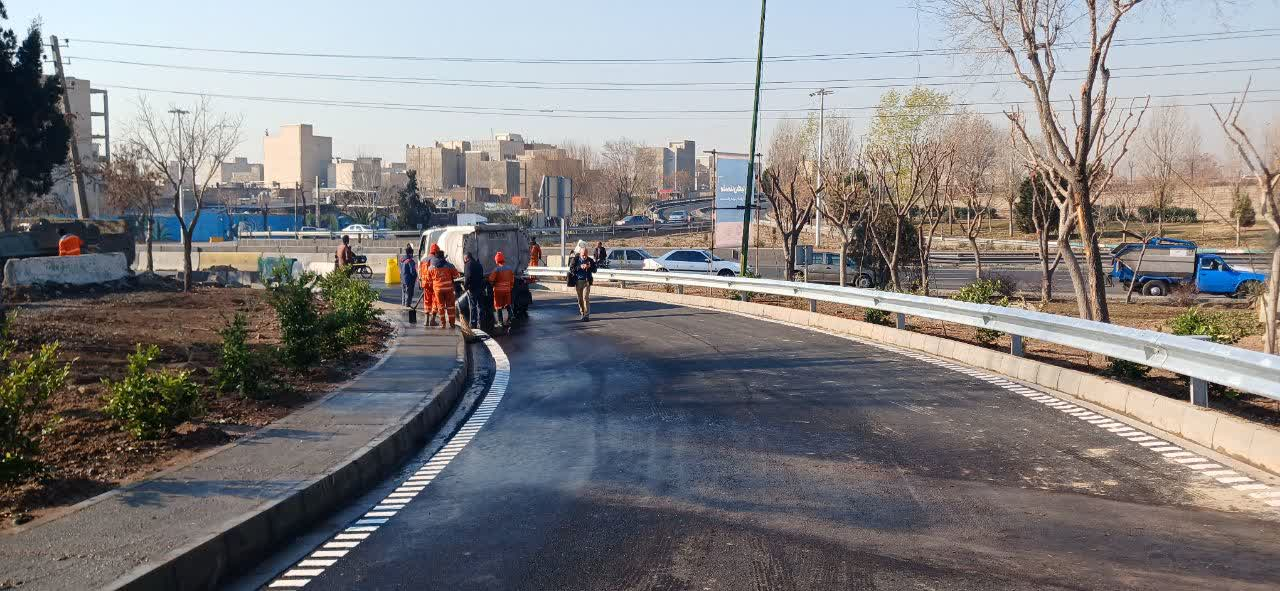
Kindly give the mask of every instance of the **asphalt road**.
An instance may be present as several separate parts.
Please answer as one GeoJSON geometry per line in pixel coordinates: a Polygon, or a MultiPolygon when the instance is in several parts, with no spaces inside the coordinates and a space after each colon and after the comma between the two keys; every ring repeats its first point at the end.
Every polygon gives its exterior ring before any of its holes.
{"type": "Polygon", "coordinates": [[[1276,510],[1131,441],[987,381],[863,343],[732,315],[634,301],[599,299],[589,323],[577,322],[571,299],[538,291],[530,325],[497,340],[511,361],[505,398],[465,447],[449,445],[457,455],[409,502],[305,585],[306,589],[751,590],[866,589],[1273,589],[1280,583],[1280,545],[1276,510]]]}

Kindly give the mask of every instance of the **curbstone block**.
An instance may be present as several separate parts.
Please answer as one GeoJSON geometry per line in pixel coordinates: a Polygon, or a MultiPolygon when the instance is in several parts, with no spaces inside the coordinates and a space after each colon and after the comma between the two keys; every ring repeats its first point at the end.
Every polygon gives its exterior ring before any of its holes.
{"type": "Polygon", "coordinates": [[[1154,406],[1157,395],[1143,390],[1131,389],[1128,396],[1125,409],[1119,409],[1125,414],[1148,424],[1153,424],[1155,417],[1155,413],[1154,406]]]}
{"type": "Polygon", "coordinates": [[[1024,358],[1014,358],[1018,360],[1019,371],[1017,377],[1022,381],[1034,383],[1036,379],[1042,364],[1036,361],[1024,358]]]}
{"type": "Polygon", "coordinates": [[[1217,451],[1241,459],[1247,458],[1252,448],[1252,444],[1257,428],[1242,421],[1222,421],[1215,428],[1212,448],[1217,451]]]}
{"type": "Polygon", "coordinates": [[[1280,473],[1280,432],[1261,426],[1254,427],[1254,432],[1247,456],[1249,462],[1275,473],[1280,473]]]}
{"type": "Polygon", "coordinates": [[[1182,426],[1183,416],[1188,406],[1183,402],[1157,395],[1153,405],[1153,418],[1149,423],[1158,428],[1173,433],[1182,433],[1182,426]]]}
{"type": "Polygon", "coordinates": [[[1079,395],[1080,387],[1082,381],[1085,374],[1072,370],[1064,370],[1059,375],[1056,389],[1065,393],[1075,396],[1079,395]]]}
{"type": "Polygon", "coordinates": [[[1062,368],[1046,363],[1037,363],[1037,371],[1035,377],[1032,381],[1039,385],[1053,389],[1056,389],[1060,374],[1062,373],[1062,368]]]}
{"type": "Polygon", "coordinates": [[[1192,441],[1208,447],[1213,439],[1213,434],[1218,421],[1218,415],[1210,411],[1199,408],[1183,402],[1183,410],[1181,430],[1179,434],[1192,441]]]}

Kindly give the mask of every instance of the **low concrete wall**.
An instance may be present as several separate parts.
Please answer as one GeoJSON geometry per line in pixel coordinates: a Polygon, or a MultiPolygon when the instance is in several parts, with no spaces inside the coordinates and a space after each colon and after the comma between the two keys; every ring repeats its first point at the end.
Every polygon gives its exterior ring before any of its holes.
{"type": "MultiPolygon", "coordinates": [[[[606,287],[598,284],[592,290],[593,295],[615,296],[740,313],[873,340],[952,359],[971,366],[989,370],[1073,396],[1132,418],[1136,421],[1179,436],[1274,474],[1280,475],[1280,431],[1218,412],[1093,375],[965,343],[885,326],[784,307],[700,296],[606,287]]],[[[559,284],[547,284],[554,291],[568,291],[559,284]]]]}
{"type": "Polygon", "coordinates": [[[12,259],[6,262],[4,269],[4,287],[24,286],[46,283],[81,285],[104,283],[123,279],[129,275],[129,267],[124,253],[101,253],[59,257],[36,257],[20,259],[12,259]]]}
{"type": "Polygon", "coordinates": [[[199,258],[199,264],[194,267],[199,270],[207,270],[214,267],[229,267],[240,271],[253,272],[258,271],[258,260],[263,257],[263,252],[243,251],[237,252],[201,252],[199,258]]]}

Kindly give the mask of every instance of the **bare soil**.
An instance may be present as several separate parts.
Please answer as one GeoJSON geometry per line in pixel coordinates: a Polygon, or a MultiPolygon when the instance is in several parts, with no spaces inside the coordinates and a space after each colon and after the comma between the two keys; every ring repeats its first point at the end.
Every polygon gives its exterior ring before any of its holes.
{"type": "Polygon", "coordinates": [[[194,380],[206,385],[217,365],[221,339],[217,333],[238,311],[247,314],[251,346],[263,348],[279,344],[279,324],[261,289],[202,287],[186,294],[161,281],[120,293],[81,293],[65,291],[52,300],[49,293],[6,294],[27,301],[10,307],[19,313],[11,332],[22,352],[32,350],[44,343],[58,342],[60,358],[73,364],[66,386],[53,396],[41,419],[62,421],[40,446],[44,472],[18,482],[0,483],[0,529],[137,480],[252,432],[315,400],[374,363],[392,330],[382,323],[357,347],[306,372],[278,372],[285,387],[269,400],[255,400],[206,388],[206,415],[180,426],[172,436],[154,441],[136,441],[102,412],[106,390],[101,380],[122,378],[127,356],[140,343],[160,346],[158,366],[191,371],[194,380]]]}
{"type": "MultiPolygon", "coordinates": [[[[1210,405],[1218,410],[1280,429],[1280,401],[1247,393],[1233,392],[1215,385],[1210,388],[1210,405]]],[[[1104,356],[1030,339],[1023,339],[1027,358],[1089,373],[1106,375],[1110,361],[1104,356]]],[[[1111,302],[1110,307],[1112,322],[1123,326],[1168,332],[1167,324],[1174,316],[1186,310],[1186,306],[1161,305],[1149,302],[1130,304],[1111,302]]],[[[1010,336],[1003,335],[990,345],[977,340],[977,328],[916,317],[908,317],[908,330],[950,339],[1005,352],[1010,351],[1010,336]]],[[[1113,379],[1159,394],[1184,401],[1189,397],[1189,382],[1184,376],[1153,368],[1145,377],[1135,379],[1107,376],[1113,379]]],[[[819,301],[818,313],[864,321],[867,309],[819,301]]],[[[783,296],[753,295],[750,301],[798,309],[808,309],[808,300],[783,296]]],[[[1055,301],[1042,308],[1035,303],[1026,307],[1050,313],[1073,316],[1076,310],[1074,302],[1055,301]]],[[[1255,317],[1256,313],[1244,303],[1205,304],[1204,306],[1255,317]]],[[[1264,342],[1260,333],[1244,338],[1234,346],[1261,352],[1264,342]]],[[[731,296],[726,290],[686,287],[685,294],[726,298],[731,296]]],[[[662,291],[670,288],[629,284],[629,287],[662,291]]]]}

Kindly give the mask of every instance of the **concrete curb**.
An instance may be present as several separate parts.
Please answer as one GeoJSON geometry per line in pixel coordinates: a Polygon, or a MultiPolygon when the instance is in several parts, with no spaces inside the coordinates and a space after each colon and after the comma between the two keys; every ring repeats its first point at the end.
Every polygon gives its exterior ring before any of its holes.
{"type": "MultiPolygon", "coordinates": [[[[1136,421],[1179,436],[1275,475],[1280,475],[1280,431],[1231,416],[1090,374],[939,337],[791,308],[701,296],[607,287],[596,284],[593,294],[651,301],[745,314],[801,326],[841,333],[934,354],[1073,396],[1129,417],[1136,421]]],[[[551,291],[564,292],[568,289],[560,285],[547,285],[551,291]]]]}
{"type": "Polygon", "coordinates": [[[326,474],[299,484],[270,504],[227,521],[219,532],[171,552],[163,558],[140,566],[105,588],[112,590],[198,590],[212,589],[238,571],[256,564],[258,560],[349,499],[358,495],[416,451],[434,432],[456,404],[462,392],[472,361],[469,347],[460,338],[456,357],[460,363],[443,383],[438,385],[397,425],[391,427],[343,460],[326,474]]]}

